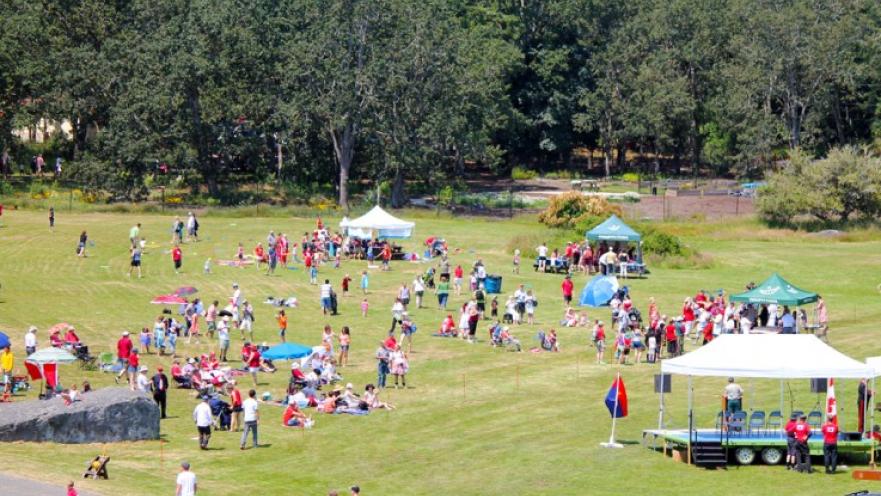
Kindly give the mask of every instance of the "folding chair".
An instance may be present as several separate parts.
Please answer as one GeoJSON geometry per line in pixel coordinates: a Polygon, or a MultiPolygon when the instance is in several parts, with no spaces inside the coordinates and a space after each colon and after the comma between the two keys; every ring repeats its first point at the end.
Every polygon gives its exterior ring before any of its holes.
{"type": "Polygon", "coordinates": [[[823,413],[819,411],[811,411],[808,415],[807,422],[811,429],[819,429],[822,423],[823,413]]]}
{"type": "Polygon", "coordinates": [[[756,410],[758,411],[753,411],[749,418],[749,422],[748,427],[750,433],[756,432],[762,429],[765,424],[765,420],[766,416],[764,411],[756,410]]]}
{"type": "Polygon", "coordinates": [[[769,432],[773,430],[778,431],[782,429],[783,423],[783,419],[782,414],[779,410],[771,411],[767,418],[766,428],[769,432]]]}
{"type": "Polygon", "coordinates": [[[729,432],[738,432],[743,433],[746,422],[746,412],[740,411],[733,414],[728,422],[728,428],[729,432]]]}

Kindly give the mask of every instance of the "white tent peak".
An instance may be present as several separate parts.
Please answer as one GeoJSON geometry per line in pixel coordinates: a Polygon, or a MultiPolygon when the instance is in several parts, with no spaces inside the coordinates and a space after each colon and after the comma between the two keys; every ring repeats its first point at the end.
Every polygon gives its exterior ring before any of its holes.
{"type": "Polygon", "coordinates": [[[685,355],[662,362],[661,373],[697,376],[798,379],[809,378],[869,378],[875,375],[874,368],[845,355],[812,335],[750,334],[746,335],[722,335],[706,345],[685,355]]]}
{"type": "Polygon", "coordinates": [[[368,212],[360,217],[350,220],[344,219],[339,225],[344,228],[369,229],[412,229],[415,225],[415,223],[399,219],[393,216],[377,205],[368,212]]]}

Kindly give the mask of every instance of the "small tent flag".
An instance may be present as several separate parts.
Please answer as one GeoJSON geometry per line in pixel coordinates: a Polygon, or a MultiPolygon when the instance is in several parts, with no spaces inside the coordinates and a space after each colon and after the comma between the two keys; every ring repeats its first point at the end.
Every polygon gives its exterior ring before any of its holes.
{"type": "Polygon", "coordinates": [[[622,418],[628,416],[628,401],[625,386],[619,374],[616,378],[609,390],[605,399],[605,403],[610,413],[613,418],[622,418]]]}
{"type": "Polygon", "coordinates": [[[826,412],[826,420],[833,419],[833,423],[839,426],[837,412],[837,402],[834,389],[834,379],[829,377],[827,385],[826,412]]]}

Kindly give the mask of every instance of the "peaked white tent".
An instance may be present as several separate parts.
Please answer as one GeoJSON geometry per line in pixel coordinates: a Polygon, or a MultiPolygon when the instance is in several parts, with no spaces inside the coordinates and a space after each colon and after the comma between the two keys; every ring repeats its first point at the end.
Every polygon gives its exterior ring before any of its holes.
{"type": "Polygon", "coordinates": [[[350,220],[344,218],[340,225],[344,232],[351,236],[366,239],[372,238],[375,234],[377,238],[409,238],[415,226],[415,223],[399,219],[393,216],[384,210],[380,206],[376,206],[363,216],[350,220]]]}
{"type": "Polygon", "coordinates": [[[703,347],[679,357],[664,361],[661,367],[663,373],[693,376],[737,377],[791,379],[816,378],[847,378],[858,379],[874,377],[875,373],[871,366],[848,357],[812,335],[750,334],[746,335],[721,335],[703,347]]]}

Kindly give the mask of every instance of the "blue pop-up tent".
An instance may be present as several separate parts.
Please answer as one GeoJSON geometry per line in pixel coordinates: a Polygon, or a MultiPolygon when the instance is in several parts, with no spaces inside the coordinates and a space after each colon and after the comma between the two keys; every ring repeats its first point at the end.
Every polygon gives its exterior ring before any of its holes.
{"type": "Polygon", "coordinates": [[[617,278],[613,276],[608,276],[598,275],[591,279],[582,291],[579,302],[579,306],[585,306],[598,307],[607,305],[619,288],[619,284],[617,278]]]}
{"type": "Polygon", "coordinates": [[[637,242],[641,239],[640,234],[635,231],[615,215],[611,215],[608,219],[586,233],[586,236],[589,241],[614,241],[637,242]]]}
{"type": "Polygon", "coordinates": [[[266,350],[262,355],[264,358],[272,360],[289,360],[296,359],[308,356],[312,353],[312,348],[307,346],[295,343],[282,343],[266,350]]]}

